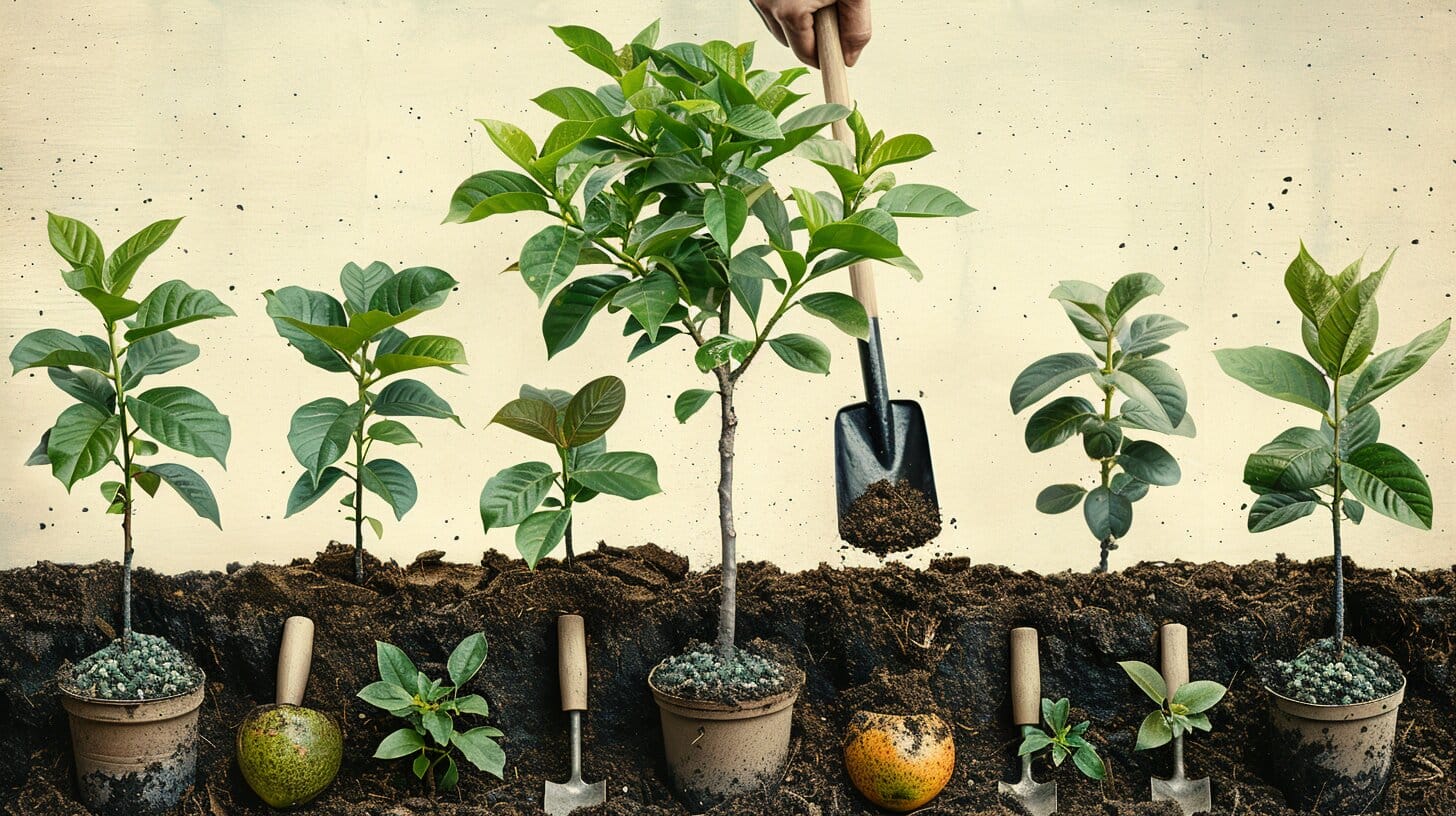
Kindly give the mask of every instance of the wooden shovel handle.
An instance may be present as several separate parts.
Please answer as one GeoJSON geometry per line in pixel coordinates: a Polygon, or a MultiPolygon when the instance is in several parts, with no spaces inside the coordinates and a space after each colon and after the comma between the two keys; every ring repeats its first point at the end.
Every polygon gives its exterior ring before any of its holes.
{"type": "Polygon", "coordinates": [[[297,706],[302,704],[310,672],[315,630],[314,622],[310,618],[294,615],[285,620],[279,654],[276,678],[276,703],[297,706]]]}
{"type": "Polygon", "coordinates": [[[1161,644],[1161,670],[1167,689],[1167,696],[1170,700],[1181,686],[1189,681],[1187,628],[1184,624],[1170,623],[1162,626],[1160,630],[1161,644]]]}
{"type": "MultiPolygon", "coordinates": [[[[826,101],[830,103],[853,107],[840,37],[837,10],[833,4],[816,11],[814,19],[815,35],[826,101]]],[[[862,304],[869,318],[878,318],[878,306],[872,270],[868,262],[861,261],[850,266],[850,277],[853,296],[862,304]]],[[[852,134],[845,120],[837,120],[831,125],[834,138],[854,149],[852,134]]]]}
{"type": "Polygon", "coordinates": [[[587,665],[585,644],[584,621],[580,615],[561,615],[558,620],[559,674],[562,710],[567,712],[588,710],[587,677],[587,665]]]}
{"type": "Polygon", "coordinates": [[[1036,629],[1029,627],[1018,627],[1011,631],[1011,649],[1010,678],[1012,690],[1012,711],[1014,725],[1037,725],[1040,721],[1040,702],[1041,696],[1038,636],[1036,629]]]}

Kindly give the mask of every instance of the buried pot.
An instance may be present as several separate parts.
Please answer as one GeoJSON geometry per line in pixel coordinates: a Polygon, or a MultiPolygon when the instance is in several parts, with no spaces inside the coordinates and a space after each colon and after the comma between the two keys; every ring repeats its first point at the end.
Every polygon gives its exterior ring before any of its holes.
{"type": "Polygon", "coordinates": [[[1297,701],[1269,688],[1271,699],[1272,751],[1282,787],[1292,808],[1328,814],[1359,814],[1368,812],[1384,792],[1393,763],[1398,713],[1406,688],[1404,680],[1395,692],[1375,700],[1347,705],[1323,705],[1297,701]]]}
{"type": "Polygon", "coordinates": [[[180,695],[145,701],[106,700],[81,695],[62,684],[62,702],[68,714],[75,762],[78,797],[87,808],[98,814],[121,816],[166,810],[175,806],[194,783],[196,763],[196,741],[199,709],[204,699],[204,686],[201,681],[193,690],[180,695]]]}

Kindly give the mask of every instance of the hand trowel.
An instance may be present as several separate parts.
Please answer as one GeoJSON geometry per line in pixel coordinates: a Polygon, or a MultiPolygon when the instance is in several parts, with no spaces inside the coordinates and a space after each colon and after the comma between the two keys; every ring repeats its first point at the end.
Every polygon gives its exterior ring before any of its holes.
{"type": "MultiPolygon", "coordinates": [[[[1011,652],[1010,673],[1013,722],[1024,730],[1037,727],[1040,721],[1040,703],[1041,697],[1038,637],[1036,629],[1029,627],[1018,627],[1011,631],[1011,652]]],[[[1014,798],[1032,816],[1050,816],[1057,811],[1057,782],[1038,783],[1033,779],[1031,768],[1032,754],[1021,755],[1021,779],[1016,783],[998,782],[998,793],[1014,798]]]]}
{"type": "MultiPolygon", "coordinates": [[[[1210,778],[1190,780],[1185,777],[1184,750],[1184,738],[1181,734],[1173,738],[1174,763],[1173,774],[1169,779],[1151,778],[1151,800],[1174,800],[1186,816],[1212,811],[1210,778]]],[[[1167,699],[1172,699],[1180,687],[1188,682],[1189,673],[1188,664],[1187,629],[1183,624],[1166,624],[1161,627],[1161,672],[1165,682],[1167,699]]]]}
{"type": "Polygon", "coordinates": [[[583,617],[576,615],[563,615],[558,619],[559,675],[562,710],[568,714],[570,722],[570,777],[565,783],[545,782],[544,793],[544,809],[551,816],[567,816],[577,809],[602,804],[606,798],[605,781],[587,783],[583,780],[581,770],[582,762],[583,714],[588,710],[587,687],[587,665],[583,617]]]}

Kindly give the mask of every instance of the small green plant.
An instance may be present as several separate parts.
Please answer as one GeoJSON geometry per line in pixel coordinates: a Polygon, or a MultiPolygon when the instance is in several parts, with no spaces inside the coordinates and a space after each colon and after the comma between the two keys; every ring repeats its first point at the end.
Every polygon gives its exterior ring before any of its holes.
{"type": "Polygon", "coordinates": [[[660,492],[656,462],[649,454],[627,451],[607,452],[605,434],[618,421],[626,402],[625,384],[613,375],[591,381],[575,393],[522,386],[519,397],[503,406],[491,421],[550,444],[556,449],[556,465],[533,461],[505,468],[486,482],[480,497],[480,513],[485,530],[516,526],[516,546],[531,568],[564,541],[568,567],[574,564],[572,531],[574,506],[606,493],[635,501],[660,492]],[[561,496],[547,496],[554,485],[561,496]],[[537,510],[544,503],[548,509],[537,510]]]}
{"type": "Polygon", "coordinates": [[[1080,772],[1093,780],[1103,780],[1106,776],[1106,767],[1095,748],[1085,737],[1091,726],[1091,721],[1084,721],[1075,725],[1069,724],[1070,704],[1068,697],[1054,702],[1044,697],[1041,701],[1041,711],[1045,728],[1034,725],[1022,726],[1023,741],[1018,752],[1019,756],[1031,755],[1050,748],[1053,765],[1060,766],[1069,755],[1080,772]]]}
{"type": "Polygon", "coordinates": [[[170,238],[181,219],[159,221],[134,234],[107,256],[97,233],[80,221],[50,213],[47,226],[51,246],[72,268],[61,273],[64,283],[99,311],[105,336],[77,335],[49,327],[23,336],[9,355],[14,372],[44,367],[55,386],[76,400],[42,436],[26,465],[47,465],[68,491],[79,481],[115,464],[119,478],[101,483],[101,494],[109,513],[120,515],[123,543],[122,582],[122,648],[128,648],[132,635],[133,516],[138,487],[152,497],[165,482],[200,516],[221,527],[218,505],[212,490],[200,474],[180,464],[141,462],[159,453],[159,445],[224,465],[232,435],[229,421],[208,398],[192,388],[169,385],[138,391],[145,378],[169,372],[198,359],[200,348],[175,336],[171,331],[197,321],[236,314],[210,291],[195,289],[180,280],[165,281],[139,300],[126,297],[141,264],[170,238]]]}
{"type": "Polygon", "coordinates": [[[392,417],[409,416],[460,420],[446,401],[418,379],[397,379],[374,391],[381,382],[403,372],[439,366],[451,371],[467,361],[462,343],[440,334],[411,337],[396,327],[443,302],[458,282],[440,269],[418,266],[395,273],[388,265],[376,261],[365,268],[349,262],[340,273],[344,303],[326,293],[294,286],[263,292],[276,329],[311,364],[326,371],[350,374],[354,383],[352,401],[326,396],[305,404],[294,412],[287,441],[303,470],[289,494],[285,518],[308,507],[343,478],[353,482],[353,489],[339,499],[354,525],[354,580],[363,583],[363,526],[367,522],[382,539],[383,523],[364,511],[364,490],[379,496],[400,520],[414,506],[418,495],[415,479],[406,466],[391,458],[367,459],[375,442],[393,445],[421,444],[407,426],[392,417]],[[353,457],[342,467],[334,466],[352,447],[353,457]],[[373,417],[391,417],[369,425],[373,417]]]}
{"type": "Polygon", "coordinates": [[[1151,486],[1171,486],[1181,481],[1181,470],[1173,455],[1156,442],[1129,439],[1125,431],[1136,430],[1191,437],[1197,432],[1186,409],[1188,398],[1182,378],[1170,365],[1154,357],[1170,349],[1163,341],[1188,327],[1172,317],[1156,313],[1130,318],[1132,308],[1146,298],[1162,293],[1163,285],[1153,274],[1136,273],[1123,276],[1107,291],[1083,281],[1063,281],[1051,292],[1094,355],[1068,351],[1042,358],[1019,373],[1010,391],[1012,413],[1019,413],[1074,379],[1088,376],[1100,393],[1098,406],[1080,396],[1060,396],[1033,413],[1025,429],[1025,444],[1032,453],[1048,450],[1080,434],[1085,454],[1097,464],[1099,480],[1091,491],[1076,483],[1054,484],[1040,491],[1035,503],[1038,510],[1052,515],[1082,506],[1085,523],[1101,545],[1099,571],[1107,571],[1109,553],[1131,529],[1134,503],[1144,497],[1151,486]],[[1120,395],[1124,400],[1114,414],[1114,402],[1120,395]]]}
{"type": "Polygon", "coordinates": [[[1211,731],[1211,722],[1206,712],[1212,708],[1225,696],[1227,689],[1217,682],[1205,680],[1191,681],[1180,686],[1170,700],[1167,696],[1167,686],[1160,672],[1148,664],[1138,661],[1124,661],[1118,663],[1133,681],[1158,707],[1147,715],[1139,728],[1135,750],[1146,750],[1159,747],[1194,730],[1211,731]]]}
{"type": "Polygon", "coordinates": [[[403,651],[391,644],[376,641],[376,655],[380,678],[357,693],[360,699],[408,722],[408,726],[392,732],[381,741],[373,757],[387,760],[413,756],[412,773],[426,782],[430,792],[452,790],[458,782],[459,770],[453,754],[456,750],[476,768],[502,779],[506,757],[497,740],[505,735],[495,727],[479,726],[464,731],[456,730],[456,719],[463,716],[489,717],[489,703],[478,694],[461,694],[462,689],[479,671],[487,657],[487,642],[483,633],[474,633],[458,643],[447,660],[448,683],[423,674],[403,651]]]}
{"type": "Polygon", "coordinates": [[[1337,275],[1328,274],[1302,246],[1284,274],[1285,287],[1302,316],[1301,335],[1309,360],[1289,351],[1262,346],[1214,351],[1220,367],[1230,376],[1264,394],[1315,412],[1320,419],[1319,428],[1297,427],[1285,431],[1248,457],[1242,478],[1258,497],[1249,508],[1248,529],[1257,533],[1276,528],[1325,508],[1331,515],[1334,564],[1333,605],[1335,660],[1343,658],[1345,646],[1344,579],[1341,520],[1360,523],[1366,507],[1417,529],[1431,530],[1433,514],[1432,493],[1423,472],[1409,456],[1379,439],[1382,424],[1373,402],[1421,369],[1449,337],[1450,318],[1405,344],[1372,357],[1380,321],[1376,295],[1395,253],[1376,271],[1363,277],[1358,259],[1337,275]]]}

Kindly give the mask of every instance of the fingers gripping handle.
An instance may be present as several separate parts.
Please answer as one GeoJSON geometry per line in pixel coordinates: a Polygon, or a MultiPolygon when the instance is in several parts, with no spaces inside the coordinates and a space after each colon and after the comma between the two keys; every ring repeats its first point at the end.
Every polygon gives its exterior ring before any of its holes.
{"type": "Polygon", "coordinates": [[[279,654],[276,678],[276,703],[297,706],[302,705],[310,672],[315,630],[314,622],[310,618],[299,616],[286,618],[279,654]]]}
{"type": "Polygon", "coordinates": [[[1182,685],[1187,684],[1189,679],[1187,633],[1187,628],[1184,624],[1170,623],[1162,626],[1160,631],[1161,639],[1161,671],[1167,687],[1167,696],[1170,700],[1182,685]]]}
{"type": "Polygon", "coordinates": [[[1011,661],[1012,711],[1014,725],[1037,725],[1040,720],[1040,700],[1041,696],[1038,637],[1036,629],[1028,627],[1019,627],[1011,631],[1011,661]]]}
{"type": "Polygon", "coordinates": [[[562,710],[567,712],[588,710],[587,677],[587,665],[585,644],[584,621],[580,615],[563,615],[558,620],[559,674],[562,710]]]}
{"type": "MultiPolygon", "coordinates": [[[[814,18],[815,36],[826,99],[828,103],[853,107],[840,37],[837,8],[832,4],[817,11],[814,18]]],[[[861,261],[850,266],[851,287],[853,295],[864,307],[868,316],[873,319],[878,317],[878,306],[872,271],[868,262],[861,261]]],[[[848,126],[842,119],[831,124],[833,137],[854,149],[852,135],[848,126]]]]}

